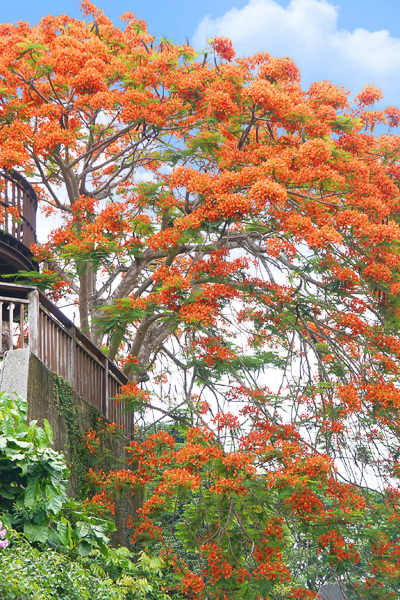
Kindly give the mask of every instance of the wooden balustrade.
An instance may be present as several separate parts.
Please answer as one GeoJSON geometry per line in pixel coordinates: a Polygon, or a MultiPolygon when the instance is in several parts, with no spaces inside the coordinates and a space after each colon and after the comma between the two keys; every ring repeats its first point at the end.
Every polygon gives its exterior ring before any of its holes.
{"type": "MultiPolygon", "coordinates": [[[[8,347],[4,348],[0,345],[0,353],[13,348],[27,346],[48,368],[64,378],[81,397],[102,411],[105,417],[118,425],[123,425],[124,432],[129,435],[132,433],[132,422],[131,413],[121,413],[121,404],[117,407],[114,400],[120,389],[128,381],[125,375],[46,297],[35,287],[0,283],[0,309],[2,313],[2,323],[8,323],[9,334],[8,347]]],[[[0,325],[0,343],[1,345],[3,331],[0,325]]]]}
{"type": "Polygon", "coordinates": [[[9,235],[29,249],[32,243],[36,242],[36,222],[37,200],[36,193],[30,184],[20,175],[14,171],[0,171],[0,230],[9,235]]]}
{"type": "MultiPolygon", "coordinates": [[[[67,380],[80,396],[101,410],[106,418],[124,426],[125,433],[131,434],[131,417],[129,413],[123,414],[117,408],[113,399],[119,393],[121,386],[127,382],[127,378],[63,313],[36,288],[9,283],[0,283],[0,357],[5,351],[28,346],[47,367],[67,380]]],[[[36,241],[36,222],[37,198],[34,189],[21,175],[14,171],[0,170],[0,274],[15,273],[21,269],[32,269],[37,268],[31,259],[30,245],[36,241]]]]}

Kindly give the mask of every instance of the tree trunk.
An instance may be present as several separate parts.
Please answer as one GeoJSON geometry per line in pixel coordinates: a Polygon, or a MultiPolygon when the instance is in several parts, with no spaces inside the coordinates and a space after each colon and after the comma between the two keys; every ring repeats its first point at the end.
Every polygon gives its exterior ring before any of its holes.
{"type": "Polygon", "coordinates": [[[95,283],[95,274],[93,271],[93,266],[91,262],[87,262],[85,266],[81,271],[79,275],[80,288],[79,301],[80,329],[94,342],[92,329],[90,319],[90,306],[93,295],[93,290],[95,283]]]}

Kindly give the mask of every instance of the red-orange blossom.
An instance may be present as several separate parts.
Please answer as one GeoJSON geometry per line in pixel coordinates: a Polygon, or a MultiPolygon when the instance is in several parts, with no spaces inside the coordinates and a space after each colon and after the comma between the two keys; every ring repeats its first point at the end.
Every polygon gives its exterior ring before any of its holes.
{"type": "Polygon", "coordinates": [[[231,42],[221,37],[210,41],[207,55],[198,56],[190,46],[155,39],[137,17],[126,12],[121,30],[87,0],[82,3],[86,20],[48,16],[32,28],[24,22],[0,25],[0,165],[19,169],[35,183],[45,211],[62,210],[66,224],[52,233],[48,244],[34,248],[38,259],[47,263],[38,279],[69,285],[78,300],[82,326],[97,344],[106,341],[111,358],[121,360],[132,381],[123,392],[137,412],[137,438],[128,446],[135,470],[90,474],[101,488],[96,498],[109,506],[116,488],[146,489],[143,508],[128,519],[133,537],[164,552],[184,594],[202,598],[314,598],[320,584],[341,579],[350,598],[397,598],[399,590],[400,463],[399,304],[400,137],[391,131],[400,121],[398,108],[373,109],[382,94],[369,85],[350,103],[348,92],[324,80],[303,91],[297,67],[290,58],[275,58],[264,52],[236,60],[231,42]],[[150,422],[149,409],[176,422],[166,432],[150,422]],[[376,125],[385,126],[388,133],[373,135],[376,125]],[[282,381],[272,381],[272,368],[281,374],[282,381]]]}

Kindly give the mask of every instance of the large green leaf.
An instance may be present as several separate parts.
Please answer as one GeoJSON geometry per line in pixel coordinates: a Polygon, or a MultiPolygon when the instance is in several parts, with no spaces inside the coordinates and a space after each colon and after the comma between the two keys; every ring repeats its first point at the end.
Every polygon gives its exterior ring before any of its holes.
{"type": "Polygon", "coordinates": [[[57,525],[57,530],[61,541],[67,550],[72,547],[72,532],[70,523],[63,517],[57,525]]]}
{"type": "Polygon", "coordinates": [[[59,513],[62,509],[62,495],[59,490],[58,490],[51,484],[47,484],[45,490],[47,502],[46,505],[47,509],[51,511],[55,515],[59,513]]]}
{"type": "Polygon", "coordinates": [[[44,429],[46,436],[48,445],[52,445],[53,441],[53,432],[51,427],[47,419],[44,419],[43,423],[44,429]]]}
{"type": "Polygon", "coordinates": [[[78,545],[77,549],[80,556],[85,557],[89,556],[89,555],[92,550],[92,546],[89,542],[82,540],[78,545]]]}
{"type": "Polygon", "coordinates": [[[38,542],[45,543],[48,538],[50,530],[48,526],[32,524],[33,523],[24,523],[24,533],[29,536],[29,540],[32,542],[38,542]]]}
{"type": "Polygon", "coordinates": [[[25,490],[24,499],[25,506],[34,504],[37,499],[40,495],[41,489],[39,477],[34,477],[29,481],[27,486],[25,490]]]}
{"type": "Polygon", "coordinates": [[[77,537],[81,539],[87,537],[91,530],[91,528],[86,523],[82,522],[78,522],[76,525],[75,530],[74,530],[77,537]]]}
{"type": "Polygon", "coordinates": [[[38,427],[36,432],[35,439],[35,445],[39,448],[44,448],[48,445],[48,441],[46,433],[44,429],[40,427],[38,427]]]}

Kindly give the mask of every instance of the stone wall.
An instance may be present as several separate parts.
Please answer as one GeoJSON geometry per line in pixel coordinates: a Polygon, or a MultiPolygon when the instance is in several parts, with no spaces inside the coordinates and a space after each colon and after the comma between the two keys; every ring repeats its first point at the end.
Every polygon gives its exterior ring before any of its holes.
{"type": "MultiPolygon", "coordinates": [[[[1,373],[0,391],[4,391],[10,394],[16,392],[28,400],[28,421],[37,420],[40,424],[45,417],[49,422],[53,430],[54,442],[54,450],[61,452],[66,452],[69,459],[68,435],[65,423],[59,412],[55,399],[54,384],[54,375],[29,349],[25,348],[6,352],[3,361],[1,373]]],[[[82,417],[85,412],[84,401],[77,397],[82,407],[82,417]]]]}
{"type": "MultiPolygon", "coordinates": [[[[73,458],[73,445],[76,441],[69,439],[68,431],[70,425],[62,415],[66,413],[62,408],[56,379],[58,376],[51,372],[29,349],[25,348],[6,352],[3,360],[0,381],[0,390],[10,394],[16,392],[28,400],[28,421],[36,420],[40,423],[47,419],[53,430],[54,450],[65,453],[69,464],[73,458]]],[[[68,388],[68,392],[74,411],[73,416],[77,430],[85,432],[93,428],[93,421],[96,414],[100,415],[99,411],[76,394],[69,384],[64,383],[68,388]]],[[[116,544],[128,545],[128,532],[126,526],[126,519],[129,514],[134,515],[137,507],[135,498],[125,493],[116,503],[115,517],[117,528],[117,532],[112,541],[116,544]]],[[[107,468],[127,468],[124,446],[124,440],[116,440],[110,439],[107,443],[109,451],[107,462],[107,468]]],[[[70,496],[76,496],[78,484],[77,478],[72,473],[69,490],[70,496]]],[[[96,468],[105,467],[101,463],[96,468]]]]}

